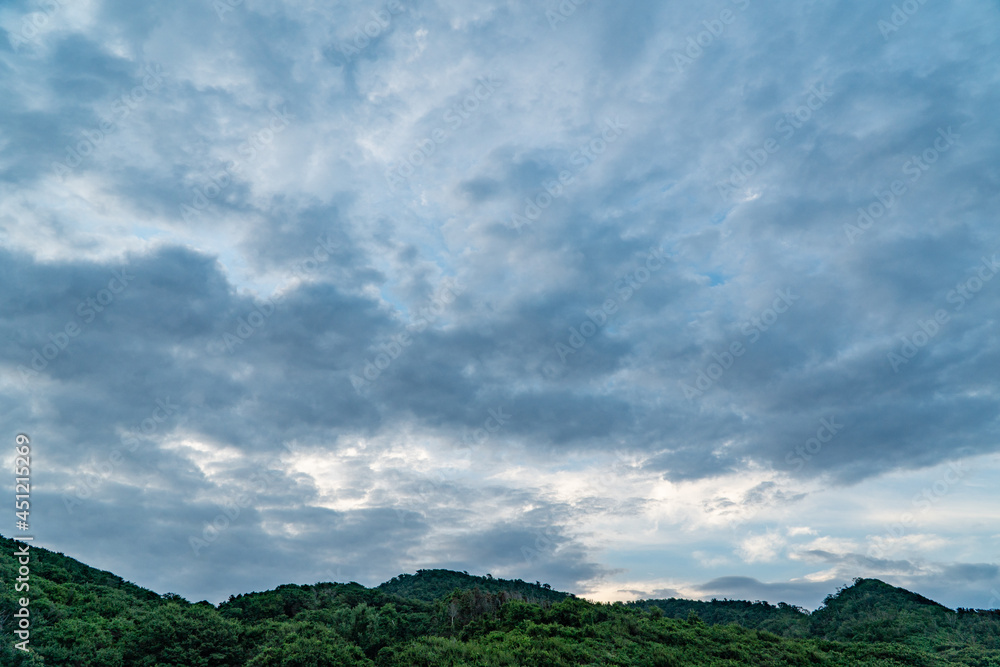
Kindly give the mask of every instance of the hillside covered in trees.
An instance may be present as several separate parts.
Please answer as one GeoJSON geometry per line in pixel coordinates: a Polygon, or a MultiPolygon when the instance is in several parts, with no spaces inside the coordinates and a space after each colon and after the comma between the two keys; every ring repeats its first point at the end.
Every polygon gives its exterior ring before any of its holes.
{"type": "Polygon", "coordinates": [[[13,614],[18,604],[11,584],[16,577],[15,541],[0,537],[0,666],[45,665],[75,667],[180,667],[471,666],[535,666],[608,665],[661,667],[698,665],[933,666],[941,665],[1000,666],[1000,611],[951,610],[911,592],[869,578],[828,596],[823,606],[811,614],[791,605],[736,601],[646,600],[629,604],[592,603],[541,584],[442,570],[424,570],[399,576],[372,589],[353,582],[279,586],[276,590],[238,595],[217,606],[204,601],[193,604],[173,594],[157,594],[58,553],[32,548],[30,654],[14,649],[13,614]]]}

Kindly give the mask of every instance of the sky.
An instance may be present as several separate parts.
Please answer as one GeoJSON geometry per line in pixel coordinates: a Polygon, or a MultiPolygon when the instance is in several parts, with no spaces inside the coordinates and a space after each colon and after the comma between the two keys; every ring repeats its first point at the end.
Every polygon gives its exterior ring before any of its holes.
{"type": "Polygon", "coordinates": [[[354,581],[370,586],[416,569],[445,568],[542,583],[598,601],[680,596],[785,601],[812,609],[854,577],[875,577],[955,607],[1000,608],[999,280],[1000,264],[1000,8],[994,1],[676,2],[569,0],[402,0],[337,3],[302,0],[24,0],[0,5],[0,412],[8,470],[18,432],[31,438],[31,532],[37,543],[155,590],[213,602],[286,583],[354,581]]]}

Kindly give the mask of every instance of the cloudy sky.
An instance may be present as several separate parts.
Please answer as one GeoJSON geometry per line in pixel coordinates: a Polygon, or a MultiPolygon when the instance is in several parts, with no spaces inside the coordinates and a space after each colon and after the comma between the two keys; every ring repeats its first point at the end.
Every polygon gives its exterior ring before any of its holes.
{"type": "Polygon", "coordinates": [[[541,582],[597,600],[679,596],[783,600],[811,607],[856,576],[877,577],[955,606],[1000,607],[1000,448],[998,414],[1000,271],[1000,10],[995,2],[708,2],[529,0],[270,1],[260,0],[14,0],[0,6],[0,334],[0,411],[7,441],[24,432],[32,438],[32,530],[38,543],[156,590],[212,601],[289,582],[356,581],[372,586],[403,572],[439,567],[541,582]]]}

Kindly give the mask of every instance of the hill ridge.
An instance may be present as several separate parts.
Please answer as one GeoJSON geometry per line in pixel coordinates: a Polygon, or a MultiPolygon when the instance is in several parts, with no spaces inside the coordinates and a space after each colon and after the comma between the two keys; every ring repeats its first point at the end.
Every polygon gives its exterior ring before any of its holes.
{"type": "MultiPolygon", "coordinates": [[[[70,665],[74,667],[149,667],[198,665],[202,667],[292,667],[296,666],[433,667],[443,664],[495,667],[502,665],[638,665],[642,666],[795,665],[887,667],[897,665],[986,667],[1000,665],[1000,611],[952,610],[920,595],[875,579],[860,578],[826,597],[824,605],[811,613],[790,604],[735,600],[642,600],[630,603],[594,603],[541,584],[440,569],[420,569],[369,588],[357,583],[284,584],[270,590],[234,595],[220,604],[192,603],[173,593],[159,594],[55,551],[33,546],[31,568],[32,653],[15,650],[8,624],[18,604],[11,586],[0,587],[0,664],[5,666],[70,665]]],[[[17,571],[13,540],[0,536],[0,581],[13,581],[17,571]]]]}

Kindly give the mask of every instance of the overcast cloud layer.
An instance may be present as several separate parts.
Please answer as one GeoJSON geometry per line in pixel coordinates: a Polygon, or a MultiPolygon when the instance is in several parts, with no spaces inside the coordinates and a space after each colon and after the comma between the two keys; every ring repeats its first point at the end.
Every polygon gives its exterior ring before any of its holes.
{"type": "Polygon", "coordinates": [[[709,3],[404,0],[398,2],[49,0],[0,7],[0,333],[0,411],[9,443],[19,431],[32,436],[36,541],[154,589],[212,601],[282,583],[355,580],[370,586],[416,568],[444,567],[536,581],[600,600],[673,595],[782,600],[811,607],[855,576],[875,576],[954,606],[1000,607],[998,392],[1000,273],[1000,8],[990,0],[951,3],[714,1],[709,3]]]}

